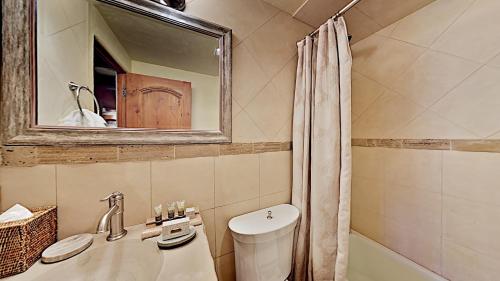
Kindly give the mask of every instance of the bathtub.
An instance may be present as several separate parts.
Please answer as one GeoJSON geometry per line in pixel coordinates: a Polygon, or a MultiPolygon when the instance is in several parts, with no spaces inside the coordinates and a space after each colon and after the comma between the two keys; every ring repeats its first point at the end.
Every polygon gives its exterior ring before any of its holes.
{"type": "Polygon", "coordinates": [[[348,280],[351,281],[445,281],[447,280],[404,257],[373,241],[356,232],[352,231],[350,237],[350,250],[349,257],[348,280]]]}

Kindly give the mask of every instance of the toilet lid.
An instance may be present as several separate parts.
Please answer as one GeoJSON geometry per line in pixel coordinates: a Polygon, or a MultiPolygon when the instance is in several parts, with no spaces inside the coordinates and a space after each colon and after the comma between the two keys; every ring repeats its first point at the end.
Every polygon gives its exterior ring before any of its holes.
{"type": "Polygon", "coordinates": [[[272,207],[263,209],[233,218],[229,222],[229,228],[235,233],[245,235],[256,235],[269,233],[286,227],[296,222],[299,216],[299,210],[294,206],[287,204],[282,204],[272,207]]]}

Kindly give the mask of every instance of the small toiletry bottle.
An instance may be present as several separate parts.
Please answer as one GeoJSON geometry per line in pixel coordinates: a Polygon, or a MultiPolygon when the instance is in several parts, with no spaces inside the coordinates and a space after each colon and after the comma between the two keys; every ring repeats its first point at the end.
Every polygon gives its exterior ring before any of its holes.
{"type": "Polygon", "coordinates": [[[155,207],[154,206],[155,216],[155,224],[157,225],[161,225],[162,223],[162,206],[161,204],[159,205],[155,207]]]}
{"type": "Polygon", "coordinates": [[[170,220],[175,218],[175,203],[170,203],[172,204],[169,204],[167,208],[168,214],[168,219],[170,220]]]}
{"type": "Polygon", "coordinates": [[[178,216],[181,217],[185,216],[185,201],[183,200],[179,201],[177,201],[176,204],[177,204],[177,208],[178,216]]]}

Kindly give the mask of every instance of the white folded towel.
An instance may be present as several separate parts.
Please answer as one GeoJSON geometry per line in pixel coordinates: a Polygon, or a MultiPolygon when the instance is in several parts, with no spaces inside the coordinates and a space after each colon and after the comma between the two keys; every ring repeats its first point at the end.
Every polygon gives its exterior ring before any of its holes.
{"type": "Polygon", "coordinates": [[[0,223],[3,223],[15,221],[29,218],[33,216],[33,213],[26,208],[20,205],[20,204],[16,204],[1,214],[0,215],[0,223]]]}
{"type": "Polygon", "coordinates": [[[83,109],[83,117],[79,110],[72,111],[65,117],[59,121],[59,126],[68,126],[89,127],[106,127],[106,121],[102,117],[95,113],[87,109],[83,109]]]}

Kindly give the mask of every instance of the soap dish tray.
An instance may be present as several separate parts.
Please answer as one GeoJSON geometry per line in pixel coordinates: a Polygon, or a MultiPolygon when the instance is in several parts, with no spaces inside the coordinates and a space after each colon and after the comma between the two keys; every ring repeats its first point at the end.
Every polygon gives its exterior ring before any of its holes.
{"type": "Polygon", "coordinates": [[[196,231],[195,227],[191,226],[189,226],[189,234],[179,237],[171,239],[166,240],[162,240],[161,234],[157,240],[157,244],[160,249],[169,249],[178,247],[187,243],[194,239],[196,235],[196,231]]]}

